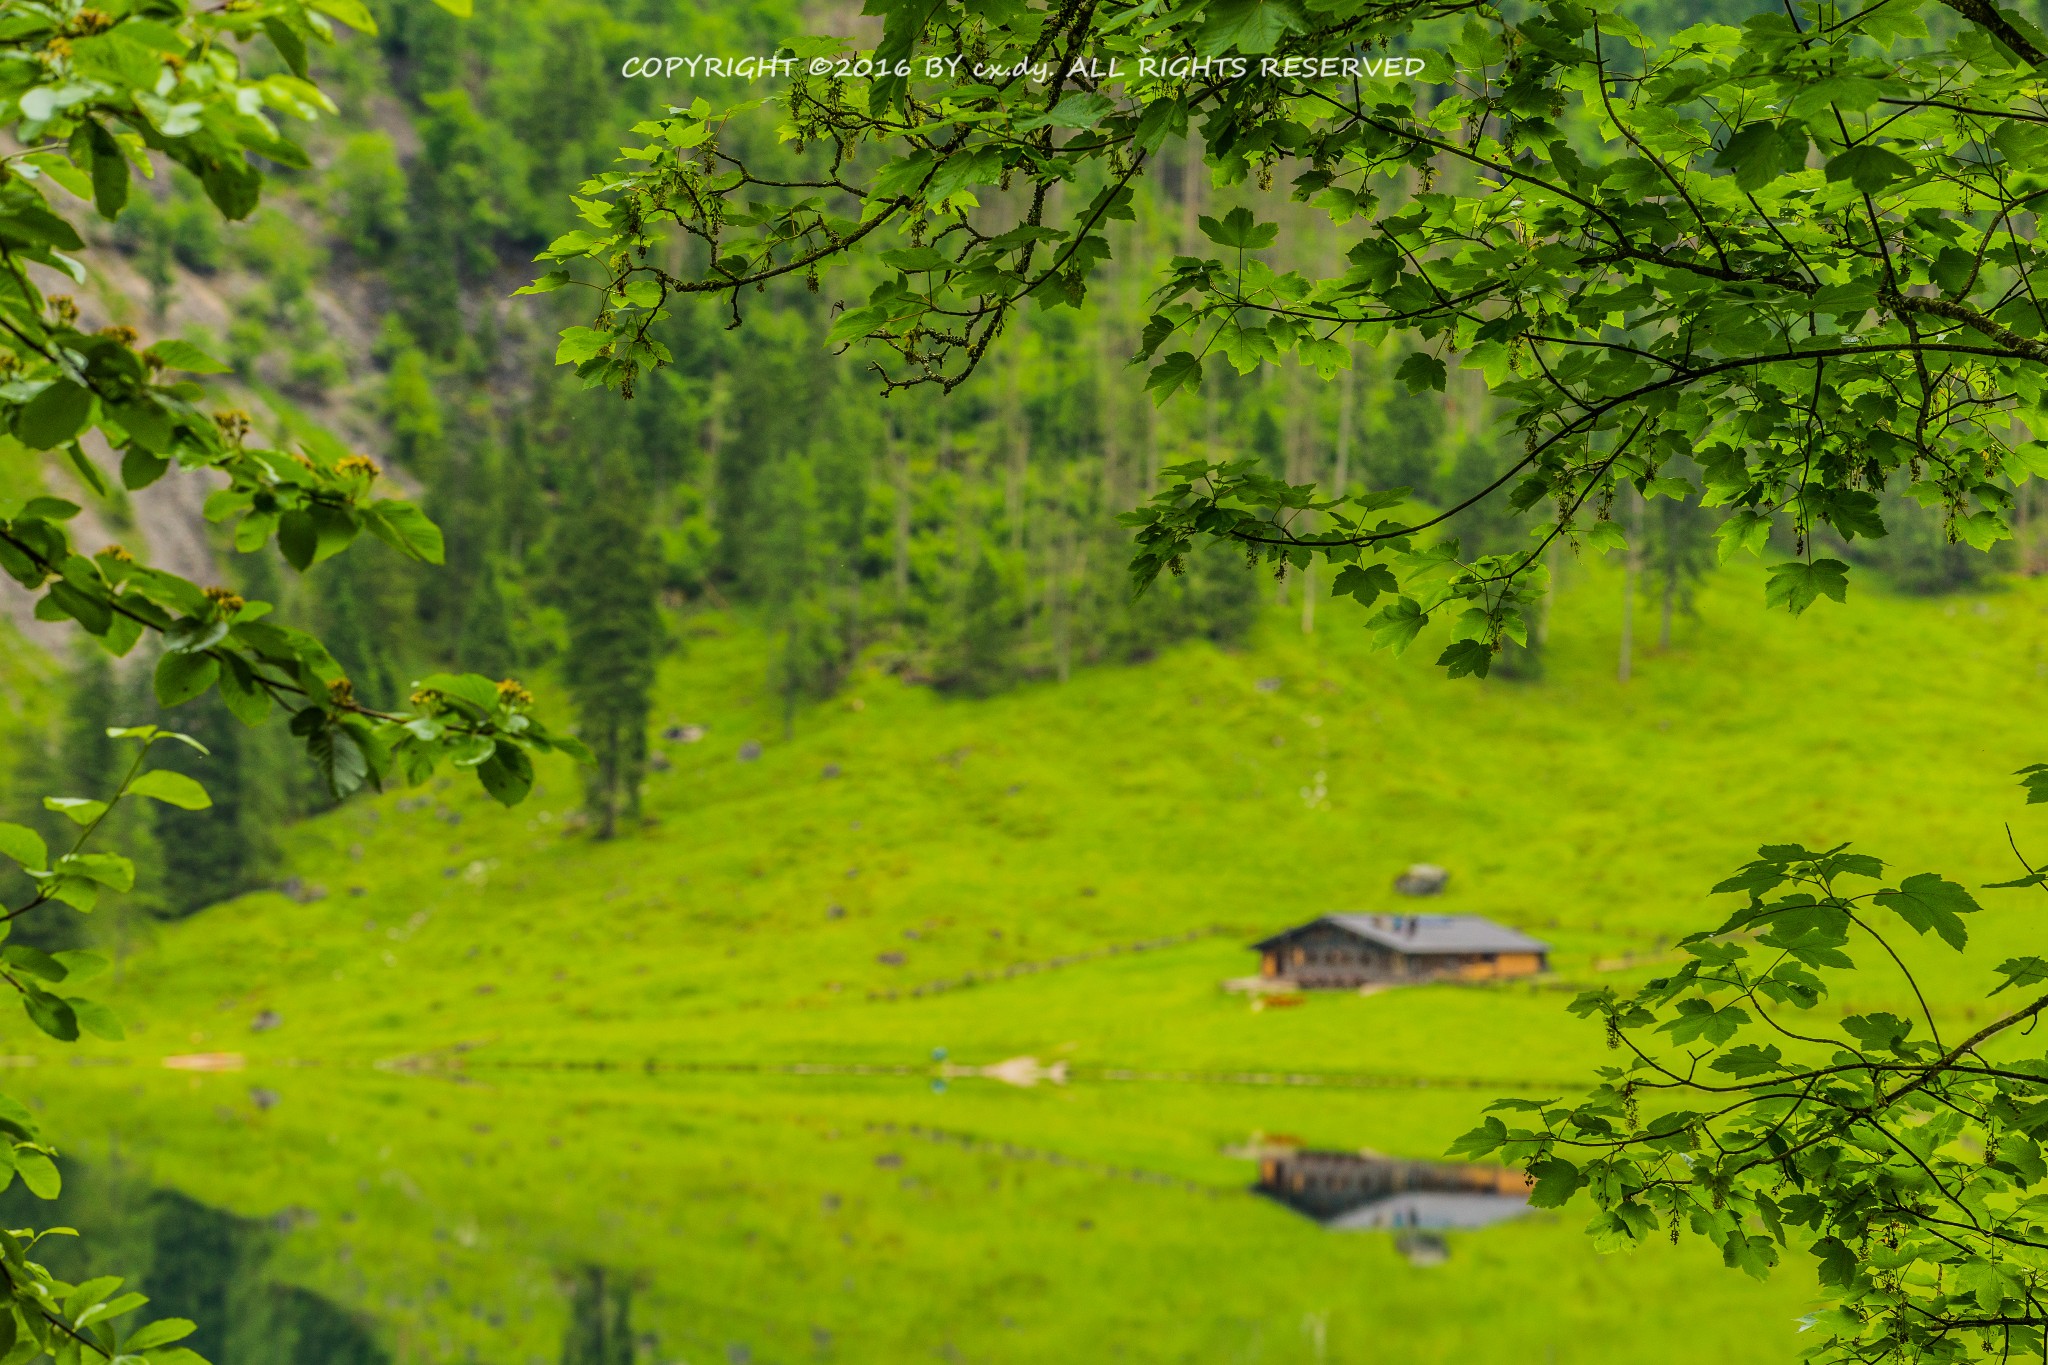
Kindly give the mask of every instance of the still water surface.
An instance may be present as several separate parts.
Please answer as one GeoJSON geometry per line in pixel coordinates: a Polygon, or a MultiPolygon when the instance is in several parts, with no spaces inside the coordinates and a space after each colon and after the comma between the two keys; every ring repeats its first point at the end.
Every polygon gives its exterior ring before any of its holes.
{"type": "Polygon", "coordinates": [[[1760,1288],[1689,1249],[1602,1258],[1577,1231],[1585,1216],[1527,1211],[1515,1177],[1429,1161],[1485,1100],[1471,1090],[1318,1091],[1168,1082],[1010,1085],[992,1079],[507,1071],[425,1076],[306,1066],[191,1077],[135,1068],[45,1067],[18,1077],[63,1138],[68,1187],[55,1212],[11,1191],[10,1225],[68,1223],[85,1235],[50,1252],[59,1273],[130,1272],[162,1309],[203,1323],[194,1345],[218,1365],[379,1365],[476,1361],[522,1365],[757,1365],[802,1361],[1543,1362],[1792,1360],[1803,1289],[1796,1273],[1760,1288]]]}

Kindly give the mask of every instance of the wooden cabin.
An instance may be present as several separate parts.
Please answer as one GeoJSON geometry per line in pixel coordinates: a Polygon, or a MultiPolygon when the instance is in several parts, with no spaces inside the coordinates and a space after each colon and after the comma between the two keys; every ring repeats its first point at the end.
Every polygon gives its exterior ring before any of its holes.
{"type": "Polygon", "coordinates": [[[1547,969],[1548,944],[1476,915],[1400,915],[1336,913],[1283,932],[1253,945],[1261,954],[1261,976],[1307,988],[1345,988],[1443,978],[1481,980],[1531,975],[1547,969]]]}

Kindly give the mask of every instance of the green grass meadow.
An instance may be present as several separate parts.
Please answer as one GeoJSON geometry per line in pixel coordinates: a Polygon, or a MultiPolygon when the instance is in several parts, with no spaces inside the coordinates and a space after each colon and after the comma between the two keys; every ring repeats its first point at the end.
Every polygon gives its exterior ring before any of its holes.
{"type": "MultiPolygon", "coordinates": [[[[318,899],[256,893],[165,929],[107,990],[132,1027],[126,1043],[27,1047],[18,1081],[47,1108],[67,1149],[253,1217],[300,1209],[279,1272],[375,1317],[403,1361],[558,1359],[567,1267],[598,1262],[637,1276],[636,1320],[668,1360],[1737,1361],[1793,1358],[1811,1272],[1796,1262],[1760,1286],[1685,1247],[1603,1258],[1586,1245],[1577,1208],[1452,1237],[1449,1265],[1411,1266],[1384,1235],[1331,1233],[1247,1191],[1253,1164],[1230,1153],[1258,1135],[1431,1158],[1497,1093],[1559,1093],[1604,1059],[1599,1032],[1564,1013],[1572,989],[1646,975],[1676,937],[1718,918],[1707,889],[1764,841],[1854,842],[1906,873],[1936,869],[1974,886],[2016,873],[2003,826],[2048,858],[2048,826],[2024,807],[2012,770],[2044,756],[2032,699],[2048,666],[2048,588],[1921,601],[1863,592],[1797,620],[1760,611],[1761,575],[1738,568],[1715,579],[1670,651],[1644,650],[1630,684],[1614,681],[1615,576],[1578,570],[1562,590],[1542,682],[1445,683],[1426,642],[1404,660],[1370,652],[1357,614],[1330,608],[1311,637],[1278,611],[1244,652],[1188,645],[1152,661],[968,702],[871,671],[782,733],[758,638],[732,617],[693,617],[665,676],[658,724],[707,726],[701,743],[661,742],[642,827],[604,844],[577,828],[575,772],[551,767],[525,807],[504,812],[460,782],[362,800],[289,832],[289,869],[318,899]],[[1255,1010],[1219,983],[1255,969],[1252,938],[1331,909],[1399,909],[1389,880],[1418,859],[1453,869],[1438,910],[1486,914],[1552,941],[1556,972],[1544,981],[1317,994],[1300,1008],[1255,1010]],[[1070,1082],[1020,1089],[962,1073],[1019,1054],[1070,1064],[1070,1082]],[[202,1077],[163,1071],[160,1058],[202,1050],[242,1053],[247,1071],[202,1077]]],[[[1983,1014],[1982,960],[2037,938],[2033,906],[1988,892],[1971,960],[1915,944],[1940,1014],[1983,1014]]],[[[1877,970],[1842,1009],[1892,1002],[1898,983],[1877,970]]]]}

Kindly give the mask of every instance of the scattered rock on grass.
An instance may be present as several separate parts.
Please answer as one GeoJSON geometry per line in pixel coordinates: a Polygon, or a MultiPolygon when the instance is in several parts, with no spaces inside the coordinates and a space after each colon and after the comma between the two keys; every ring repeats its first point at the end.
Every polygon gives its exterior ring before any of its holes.
{"type": "Polygon", "coordinates": [[[282,1021],[279,1013],[270,1009],[264,1009],[257,1014],[251,1024],[251,1032],[266,1032],[280,1027],[282,1021]]]}
{"type": "Polygon", "coordinates": [[[1447,1241],[1441,1236],[1430,1232],[1411,1231],[1401,1234],[1395,1241],[1396,1250],[1413,1265],[1430,1266],[1442,1264],[1449,1259],[1450,1253],[1447,1241]]]}
{"type": "Polygon", "coordinates": [[[1394,889],[1401,894],[1411,896],[1427,896],[1439,894],[1445,889],[1450,874],[1447,869],[1433,864],[1419,863],[1408,866],[1394,881],[1394,889]]]}
{"type": "Polygon", "coordinates": [[[759,742],[750,740],[741,745],[737,754],[738,761],[745,762],[751,762],[759,759],[763,749],[759,742]]]}

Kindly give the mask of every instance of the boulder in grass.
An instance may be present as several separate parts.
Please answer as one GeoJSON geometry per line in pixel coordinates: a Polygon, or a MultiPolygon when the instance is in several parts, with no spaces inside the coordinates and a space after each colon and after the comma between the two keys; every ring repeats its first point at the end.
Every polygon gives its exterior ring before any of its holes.
{"type": "Polygon", "coordinates": [[[759,742],[750,740],[742,744],[739,749],[737,755],[738,760],[742,762],[750,762],[758,760],[762,753],[762,747],[759,742]]]}
{"type": "Polygon", "coordinates": [[[1419,1266],[1433,1266],[1442,1264],[1450,1258],[1450,1250],[1447,1240],[1439,1234],[1421,1231],[1408,1231],[1396,1237],[1395,1248],[1409,1263],[1419,1266]]]}
{"type": "Polygon", "coordinates": [[[250,1026],[252,1032],[266,1032],[280,1027],[282,1022],[280,1014],[276,1010],[264,1009],[255,1016],[250,1026]]]}
{"type": "Polygon", "coordinates": [[[1433,864],[1419,863],[1408,866],[1394,881],[1394,889],[1401,894],[1411,896],[1428,896],[1440,894],[1446,887],[1450,875],[1447,869],[1433,864]]]}

